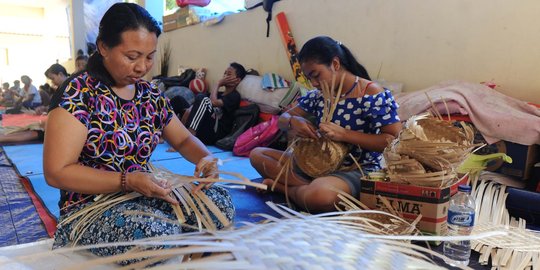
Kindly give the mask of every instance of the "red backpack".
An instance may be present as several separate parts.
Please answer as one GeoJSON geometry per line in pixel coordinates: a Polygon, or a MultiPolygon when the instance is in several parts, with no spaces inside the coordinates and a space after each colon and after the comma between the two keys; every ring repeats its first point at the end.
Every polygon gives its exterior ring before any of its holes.
{"type": "Polygon", "coordinates": [[[270,120],[263,122],[252,127],[247,130],[238,137],[234,145],[233,150],[233,154],[239,156],[249,156],[251,150],[257,147],[264,147],[269,145],[276,137],[279,133],[278,120],[280,116],[274,115],[270,120]]]}

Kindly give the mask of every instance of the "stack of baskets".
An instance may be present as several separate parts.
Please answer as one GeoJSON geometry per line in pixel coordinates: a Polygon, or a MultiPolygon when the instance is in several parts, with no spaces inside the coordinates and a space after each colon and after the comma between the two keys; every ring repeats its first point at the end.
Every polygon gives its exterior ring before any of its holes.
{"type": "Polygon", "coordinates": [[[384,154],[387,165],[388,172],[387,176],[392,182],[396,182],[424,186],[437,187],[450,185],[458,179],[455,169],[463,162],[475,147],[473,143],[474,135],[474,131],[470,125],[462,123],[460,127],[454,126],[453,122],[435,118],[428,114],[422,114],[424,115],[414,116],[407,121],[403,130],[397,138],[385,149],[384,154]]]}

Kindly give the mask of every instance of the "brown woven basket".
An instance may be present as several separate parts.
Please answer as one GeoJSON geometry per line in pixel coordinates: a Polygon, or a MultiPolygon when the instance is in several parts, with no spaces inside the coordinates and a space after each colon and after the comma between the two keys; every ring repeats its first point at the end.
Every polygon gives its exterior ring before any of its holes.
{"type": "Polygon", "coordinates": [[[315,178],[329,174],[340,169],[343,161],[349,152],[350,148],[348,144],[333,141],[326,138],[315,139],[307,138],[299,138],[295,145],[293,153],[295,163],[303,172],[312,177],[315,178]]]}

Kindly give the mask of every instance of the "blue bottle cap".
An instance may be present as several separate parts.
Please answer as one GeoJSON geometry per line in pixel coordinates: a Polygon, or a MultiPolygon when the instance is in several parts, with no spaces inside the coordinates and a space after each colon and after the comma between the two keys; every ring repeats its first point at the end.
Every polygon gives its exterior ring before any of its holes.
{"type": "Polygon", "coordinates": [[[471,186],[467,185],[459,185],[458,187],[458,191],[460,191],[470,193],[472,189],[471,186]]]}

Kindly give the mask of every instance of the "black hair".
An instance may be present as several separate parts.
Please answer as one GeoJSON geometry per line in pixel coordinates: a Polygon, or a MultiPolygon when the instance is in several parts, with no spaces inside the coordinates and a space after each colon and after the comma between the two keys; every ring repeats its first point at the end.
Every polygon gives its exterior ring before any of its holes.
{"type": "MultiPolygon", "coordinates": [[[[118,45],[122,42],[121,38],[121,34],[126,31],[144,28],[150,32],[155,33],[158,38],[161,33],[161,29],[155,19],[143,8],[137,4],[129,3],[116,3],[107,10],[100,21],[99,30],[96,43],[101,42],[107,47],[112,48],[118,45]]],[[[114,80],[103,64],[103,58],[98,49],[92,54],[88,60],[87,67],[89,74],[107,85],[114,86],[115,82],[114,80]]]]}
{"type": "Polygon", "coordinates": [[[314,61],[319,64],[323,64],[329,66],[334,58],[337,57],[342,65],[349,71],[355,75],[368,80],[372,80],[371,79],[366,69],[359,63],[346,46],[327,36],[318,36],[306,42],[303,46],[298,55],[298,59],[301,64],[310,61],[314,61]]]}
{"type": "MultiPolygon", "coordinates": [[[[25,80],[29,81],[30,84],[32,81],[32,79],[27,75],[22,75],[21,77],[21,81],[25,80]]],[[[24,82],[23,83],[24,85],[24,82]]]]}
{"type": "Polygon", "coordinates": [[[234,70],[235,69],[237,79],[238,78],[243,79],[246,75],[246,70],[241,64],[234,62],[232,63],[230,63],[230,68],[231,66],[234,70]]]}
{"type": "Polygon", "coordinates": [[[3,85],[3,87],[9,88],[9,86],[10,86],[8,82],[4,82],[3,85]]]}
{"type": "Polygon", "coordinates": [[[83,60],[88,61],[88,56],[84,55],[78,55],[75,60],[76,61],[83,60]]]}
{"type": "Polygon", "coordinates": [[[48,74],[58,74],[62,73],[63,74],[67,77],[69,77],[69,75],[66,70],[62,65],[56,63],[52,65],[44,72],[44,74],[47,78],[48,76],[48,74]]]}
{"type": "Polygon", "coordinates": [[[260,76],[259,72],[257,70],[250,68],[247,70],[246,71],[246,75],[251,75],[260,76]]]}
{"type": "Polygon", "coordinates": [[[87,42],[87,55],[92,55],[97,49],[95,44],[90,42],[87,42]]]}
{"type": "Polygon", "coordinates": [[[49,92],[50,88],[50,85],[47,83],[44,84],[39,86],[39,89],[44,91],[49,92]]]}

